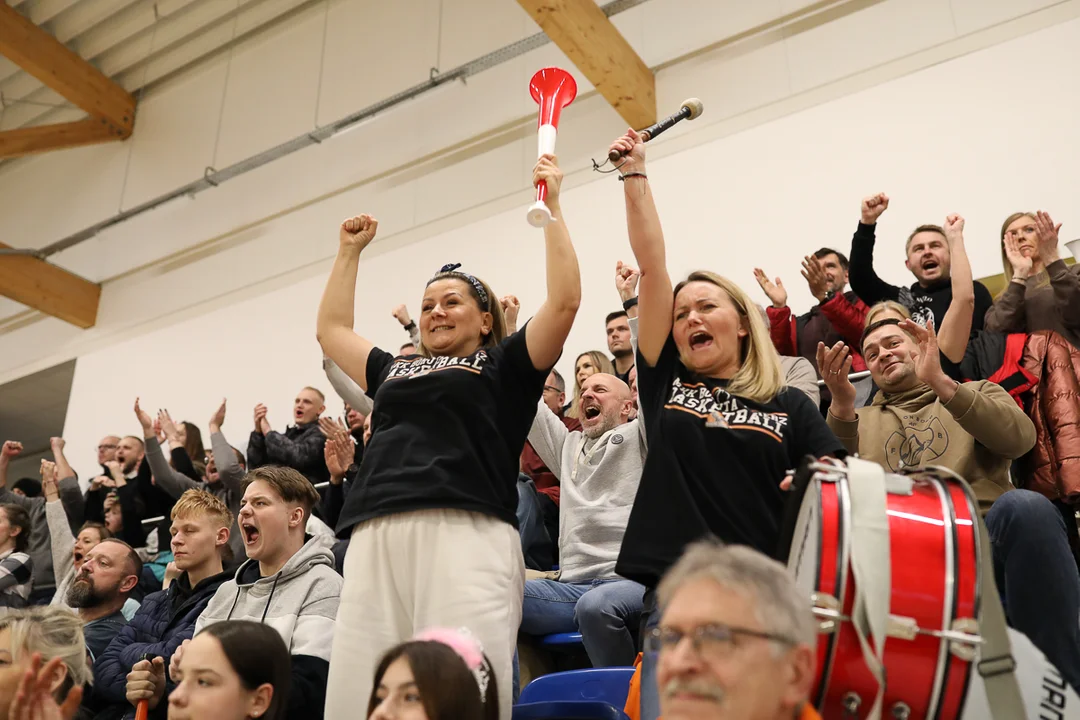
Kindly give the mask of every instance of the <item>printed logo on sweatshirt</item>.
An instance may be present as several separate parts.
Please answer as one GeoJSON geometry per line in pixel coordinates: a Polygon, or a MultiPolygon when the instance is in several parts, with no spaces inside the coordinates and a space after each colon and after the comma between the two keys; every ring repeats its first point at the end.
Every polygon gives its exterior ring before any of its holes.
{"type": "Polygon", "coordinates": [[[479,375],[488,358],[486,351],[481,350],[474,354],[465,358],[443,356],[431,358],[416,356],[395,359],[385,380],[422,377],[436,371],[452,369],[468,371],[479,375]]]}
{"type": "Polygon", "coordinates": [[[886,457],[891,470],[898,471],[904,468],[922,465],[942,456],[948,450],[949,440],[948,435],[939,418],[935,417],[928,420],[908,419],[906,428],[895,432],[886,439],[885,445],[886,457]]]}
{"type": "Polygon", "coordinates": [[[711,390],[702,383],[685,384],[677,378],[673,382],[671,395],[664,408],[685,412],[704,420],[706,427],[733,430],[746,430],[764,433],[781,443],[784,431],[788,423],[787,413],[763,411],[746,406],[739,398],[730,395],[722,387],[711,390]]]}
{"type": "Polygon", "coordinates": [[[908,288],[901,288],[899,302],[909,308],[912,321],[921,327],[927,327],[934,318],[931,305],[932,300],[929,296],[923,295],[916,295],[908,288]]]}

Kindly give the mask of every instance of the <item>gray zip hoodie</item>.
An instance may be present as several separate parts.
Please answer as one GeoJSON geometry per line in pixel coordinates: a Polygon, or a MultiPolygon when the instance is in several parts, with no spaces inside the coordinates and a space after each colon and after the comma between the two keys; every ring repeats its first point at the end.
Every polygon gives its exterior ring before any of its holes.
{"type": "Polygon", "coordinates": [[[249,620],[270,625],[280,633],[292,656],[292,682],[289,697],[289,718],[322,718],[334,628],[343,580],[334,569],[334,558],[330,548],[335,540],[331,537],[307,537],[305,545],[275,574],[265,578],[260,576],[259,562],[249,559],[237,571],[235,578],[222,584],[197,621],[195,634],[212,623],[230,620],[249,620]]]}

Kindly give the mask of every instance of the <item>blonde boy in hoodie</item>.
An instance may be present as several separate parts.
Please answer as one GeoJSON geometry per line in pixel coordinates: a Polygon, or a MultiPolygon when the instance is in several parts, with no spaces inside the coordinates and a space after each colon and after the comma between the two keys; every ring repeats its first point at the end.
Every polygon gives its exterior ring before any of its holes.
{"type": "MultiPolygon", "coordinates": [[[[333,538],[305,535],[306,522],[320,496],[306,477],[294,469],[277,466],[263,466],[247,473],[238,519],[248,559],[237,571],[236,576],[221,586],[197,621],[195,635],[209,624],[230,620],[250,620],[271,625],[281,634],[292,655],[292,681],[289,694],[288,719],[322,719],[334,626],[343,579],[335,570],[331,549],[333,538]]],[[[182,649],[173,654],[170,673],[177,671],[182,649]]]]}

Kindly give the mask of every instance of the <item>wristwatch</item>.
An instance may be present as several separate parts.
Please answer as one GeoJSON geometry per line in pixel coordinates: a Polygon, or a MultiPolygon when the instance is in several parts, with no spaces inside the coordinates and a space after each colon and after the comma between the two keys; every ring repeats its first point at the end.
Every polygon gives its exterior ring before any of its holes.
{"type": "Polygon", "coordinates": [[[821,304],[827,303],[833,299],[836,294],[837,294],[835,290],[830,290],[825,294],[825,298],[822,300],[821,304]]]}

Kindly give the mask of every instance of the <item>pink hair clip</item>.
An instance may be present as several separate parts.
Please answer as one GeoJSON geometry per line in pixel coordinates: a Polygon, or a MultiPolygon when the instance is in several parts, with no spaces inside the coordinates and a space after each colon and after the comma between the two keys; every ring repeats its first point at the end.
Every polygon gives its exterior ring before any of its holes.
{"type": "Polygon", "coordinates": [[[421,631],[414,636],[412,640],[438,642],[448,646],[462,659],[477,681],[482,700],[486,701],[489,670],[486,665],[482,646],[479,641],[468,629],[463,627],[459,629],[445,628],[431,628],[421,631]]]}

